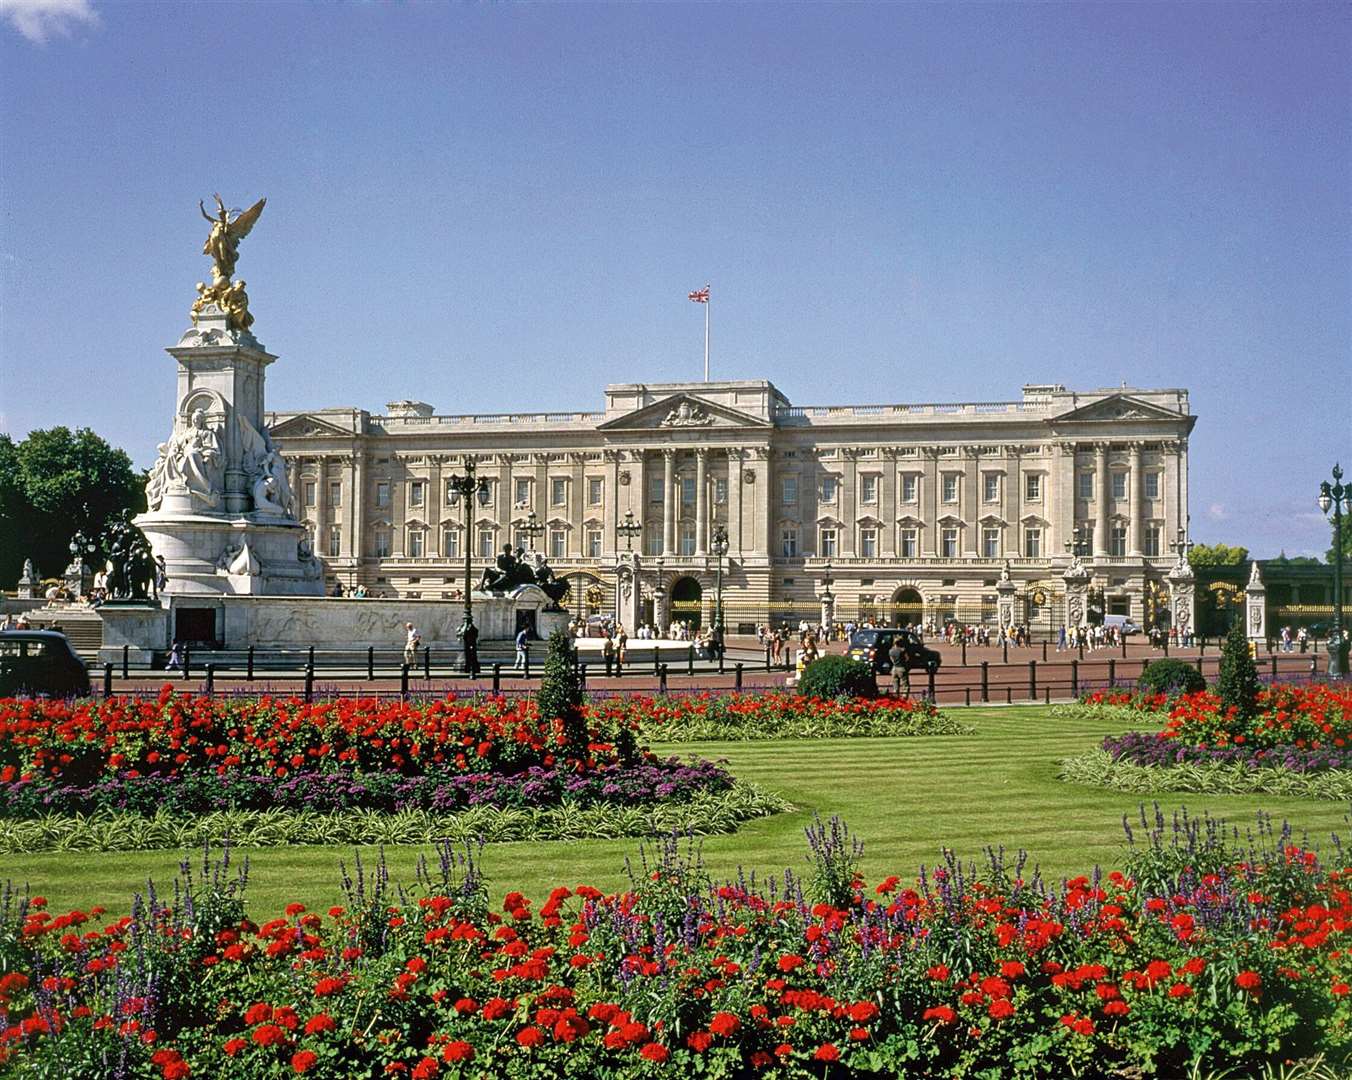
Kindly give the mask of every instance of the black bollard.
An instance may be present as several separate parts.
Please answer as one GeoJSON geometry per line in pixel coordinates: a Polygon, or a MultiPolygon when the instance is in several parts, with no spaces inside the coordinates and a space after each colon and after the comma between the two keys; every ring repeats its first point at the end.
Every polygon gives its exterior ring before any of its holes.
{"type": "Polygon", "coordinates": [[[653,672],[655,676],[659,675],[661,671],[660,658],[659,651],[655,640],[654,639],[653,650],[653,672]]]}
{"type": "Polygon", "coordinates": [[[667,693],[667,665],[663,664],[658,666],[659,692],[663,693],[667,693]]]}
{"type": "Polygon", "coordinates": [[[716,644],[717,653],[718,673],[721,675],[725,673],[725,647],[721,635],[716,644]]]}
{"type": "Polygon", "coordinates": [[[247,678],[251,681],[254,677],[255,647],[250,645],[247,651],[247,678]]]}
{"type": "Polygon", "coordinates": [[[1029,699],[1035,701],[1037,697],[1037,680],[1036,676],[1037,660],[1028,660],[1028,667],[1029,691],[1029,699]]]}
{"type": "Polygon", "coordinates": [[[927,692],[930,702],[936,701],[936,671],[934,667],[927,668],[928,676],[928,683],[927,692]]]}
{"type": "Polygon", "coordinates": [[[961,666],[966,667],[967,665],[967,642],[965,636],[961,642],[961,666]]]}
{"type": "Polygon", "coordinates": [[[971,687],[969,686],[964,687],[965,695],[965,704],[970,707],[971,704],[971,687]]]}
{"type": "Polygon", "coordinates": [[[204,692],[209,697],[214,693],[215,663],[207,663],[205,670],[205,679],[204,692]]]}
{"type": "Polygon", "coordinates": [[[1012,704],[1012,685],[1006,685],[1006,704],[1012,704]]]}
{"type": "Polygon", "coordinates": [[[367,655],[367,681],[374,681],[375,677],[374,662],[374,646],[368,646],[367,655]]]}
{"type": "Polygon", "coordinates": [[[767,642],[765,646],[765,671],[767,672],[771,671],[771,645],[767,642]]]}
{"type": "Polygon", "coordinates": [[[190,677],[191,655],[191,649],[185,645],[183,652],[182,677],[186,682],[190,677]]]}
{"type": "Polygon", "coordinates": [[[423,653],[423,662],[424,676],[426,680],[431,681],[430,650],[430,646],[424,646],[423,653]]]}
{"type": "Polygon", "coordinates": [[[1275,683],[1277,681],[1278,669],[1278,661],[1277,656],[1274,652],[1270,657],[1271,677],[1271,681],[1275,683]]]}
{"type": "Polygon", "coordinates": [[[1002,639],[1002,663],[1007,664],[1008,662],[1008,638],[1006,637],[1002,639]]]}
{"type": "Polygon", "coordinates": [[[400,692],[402,696],[407,697],[409,690],[409,665],[405,663],[401,665],[401,679],[400,692]]]}
{"type": "Polygon", "coordinates": [[[313,698],[314,678],[314,667],[313,663],[307,663],[305,670],[304,693],[304,700],[308,703],[312,702],[313,698]]]}
{"type": "Polygon", "coordinates": [[[1108,683],[1109,689],[1115,688],[1116,668],[1116,662],[1115,658],[1108,659],[1108,683]]]}
{"type": "Polygon", "coordinates": [[[980,694],[981,701],[984,703],[989,703],[989,661],[983,660],[980,665],[981,671],[980,694]]]}
{"type": "Polygon", "coordinates": [[[107,663],[104,665],[103,678],[103,697],[106,699],[112,695],[113,663],[107,663]]]}
{"type": "Polygon", "coordinates": [[[501,687],[501,663],[494,663],[492,667],[492,690],[494,694],[499,694],[501,687]]]}
{"type": "Polygon", "coordinates": [[[1078,659],[1083,662],[1084,656],[1084,648],[1085,648],[1083,640],[1080,640],[1077,645],[1078,653],[1078,659]]]}
{"type": "Polygon", "coordinates": [[[587,676],[588,664],[585,662],[581,662],[579,666],[579,687],[584,690],[585,690],[587,683],[587,676]]]}
{"type": "Polygon", "coordinates": [[[1125,633],[1122,633],[1121,640],[1121,654],[1122,658],[1127,658],[1127,637],[1125,633]]]}
{"type": "Polygon", "coordinates": [[[1042,662],[1046,664],[1048,657],[1047,652],[1048,646],[1048,642],[1044,640],[1042,644],[1042,662]]]}
{"type": "Polygon", "coordinates": [[[693,677],[694,673],[695,648],[693,643],[688,647],[687,666],[687,674],[693,677]]]}
{"type": "Polygon", "coordinates": [[[737,662],[734,667],[735,677],[735,691],[741,692],[743,685],[743,662],[737,662]]]}
{"type": "Polygon", "coordinates": [[[1079,685],[1079,672],[1078,674],[1079,663],[1077,659],[1072,659],[1070,664],[1071,668],[1071,694],[1073,698],[1078,698],[1079,694],[1078,683],[1079,685]]]}
{"type": "Polygon", "coordinates": [[[125,681],[129,676],[129,645],[123,645],[122,652],[122,676],[125,681]]]}
{"type": "Polygon", "coordinates": [[[531,679],[530,664],[530,653],[527,648],[523,663],[523,677],[527,680],[531,679]]]}
{"type": "Polygon", "coordinates": [[[314,645],[309,645],[307,652],[307,664],[313,667],[315,660],[315,649],[314,645]]]}

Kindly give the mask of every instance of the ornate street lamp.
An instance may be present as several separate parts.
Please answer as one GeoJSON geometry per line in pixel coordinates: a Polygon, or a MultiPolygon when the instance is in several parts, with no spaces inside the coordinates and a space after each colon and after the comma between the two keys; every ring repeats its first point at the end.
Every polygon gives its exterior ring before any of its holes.
{"type": "MultiPolygon", "coordinates": [[[[486,506],[490,498],[491,490],[486,479],[476,477],[476,463],[472,456],[464,455],[464,475],[452,475],[447,482],[448,489],[456,493],[461,499],[464,509],[465,586],[464,591],[464,621],[467,628],[473,626],[472,607],[472,552],[473,500],[476,495],[481,506],[486,506]]],[[[466,648],[464,655],[465,670],[470,671],[469,652],[466,648]]]]}
{"type": "Polygon", "coordinates": [[[534,551],[535,539],[544,533],[546,526],[538,520],[536,512],[532,510],[528,516],[526,524],[519,527],[518,532],[526,536],[530,551],[534,551]]]}
{"type": "Polygon", "coordinates": [[[626,511],[623,522],[616,525],[616,533],[625,537],[626,543],[626,551],[632,551],[632,540],[644,530],[642,524],[635,520],[632,509],[626,511]]]}
{"type": "Polygon", "coordinates": [[[1342,601],[1343,595],[1343,560],[1342,519],[1344,506],[1352,512],[1352,485],[1346,486],[1341,483],[1343,473],[1338,463],[1331,470],[1334,482],[1331,486],[1327,480],[1321,483],[1318,504],[1322,512],[1327,515],[1331,507],[1334,514],[1334,582],[1333,623],[1328,642],[1328,677],[1333,678],[1344,678],[1348,672],[1349,644],[1344,630],[1342,601]]]}
{"type": "Polygon", "coordinates": [[[1067,539],[1064,545],[1066,552],[1074,557],[1084,556],[1090,554],[1090,547],[1092,531],[1088,526],[1076,525],[1073,529],[1073,539],[1067,539]]]}
{"type": "Polygon", "coordinates": [[[832,567],[829,560],[825,563],[823,576],[824,588],[821,599],[822,611],[822,622],[827,640],[830,640],[834,621],[834,595],[831,590],[832,574],[832,567]]]}
{"type": "Polygon", "coordinates": [[[714,624],[715,647],[721,655],[725,630],[724,619],[722,586],[723,578],[723,561],[729,550],[729,541],[726,527],[720,524],[715,526],[712,533],[711,548],[717,558],[716,581],[716,600],[714,624]]]}
{"type": "Polygon", "coordinates": [[[1188,554],[1194,545],[1188,538],[1187,528],[1180,526],[1177,531],[1177,538],[1174,542],[1170,544],[1170,549],[1174,551],[1177,557],[1180,562],[1186,562],[1188,558],[1188,554]]]}
{"type": "Polygon", "coordinates": [[[666,594],[664,583],[664,559],[661,555],[655,559],[655,568],[656,580],[653,590],[655,631],[659,638],[664,634],[666,628],[662,625],[667,622],[664,602],[666,594]]]}

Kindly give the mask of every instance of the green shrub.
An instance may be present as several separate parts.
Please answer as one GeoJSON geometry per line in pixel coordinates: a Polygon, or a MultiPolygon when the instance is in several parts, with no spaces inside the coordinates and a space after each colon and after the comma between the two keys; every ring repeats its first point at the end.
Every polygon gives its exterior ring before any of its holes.
{"type": "Polygon", "coordinates": [[[1237,619],[1226,636],[1223,647],[1216,690],[1221,700],[1222,713],[1233,706],[1240,718],[1252,717],[1257,711],[1257,699],[1260,687],[1256,664],[1250,651],[1243,620],[1237,619]]]}
{"type": "Polygon", "coordinates": [[[877,682],[872,666],[864,662],[834,655],[821,657],[806,666],[797,688],[800,695],[827,699],[845,697],[859,697],[872,698],[877,696],[877,682]]]}
{"type": "Polygon", "coordinates": [[[1194,665],[1182,660],[1165,658],[1151,661],[1146,664],[1138,681],[1137,690],[1150,694],[1163,694],[1170,698],[1206,690],[1206,680],[1194,665]]]}
{"type": "Polygon", "coordinates": [[[553,723],[565,754],[580,760],[586,760],[589,737],[587,724],[583,714],[583,693],[575,662],[574,650],[566,632],[556,630],[550,637],[539,690],[535,697],[541,720],[553,723]]]}

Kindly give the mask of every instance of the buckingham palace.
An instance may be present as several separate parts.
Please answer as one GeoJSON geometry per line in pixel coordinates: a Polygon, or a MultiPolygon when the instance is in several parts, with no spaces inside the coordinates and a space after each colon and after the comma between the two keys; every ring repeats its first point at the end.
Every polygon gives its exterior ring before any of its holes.
{"type": "Polygon", "coordinates": [[[609,385],[600,412],[446,415],[419,401],[392,402],[383,416],[347,407],[269,414],[270,432],[288,461],[299,514],[311,530],[330,591],[364,586],[367,595],[450,600],[463,595],[467,551],[474,580],[505,543],[544,552],[557,576],[569,582],[568,608],[580,614],[610,612],[619,556],[630,547],[641,556],[643,595],[661,585],[677,618],[709,622],[717,574],[720,569],[728,630],[747,632],[758,622],[817,620],[823,592],[831,592],[837,619],[995,621],[997,582],[1006,566],[1019,589],[1019,617],[1038,634],[1064,620],[1061,574],[1075,550],[1090,569],[1104,610],[1143,622],[1168,616],[1158,605],[1175,538],[1188,521],[1188,436],[1194,424],[1186,390],[1120,388],[1075,391],[1058,384],[1028,385],[1011,401],[798,406],[767,380],[609,385]],[[448,481],[469,456],[487,485],[468,513],[448,481]],[[710,538],[726,532],[728,554],[718,558],[710,538]]]}

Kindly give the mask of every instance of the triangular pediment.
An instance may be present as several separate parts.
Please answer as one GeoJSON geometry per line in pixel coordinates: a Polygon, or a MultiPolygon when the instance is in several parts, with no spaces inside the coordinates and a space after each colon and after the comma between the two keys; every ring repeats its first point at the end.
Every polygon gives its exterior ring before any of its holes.
{"type": "Polygon", "coordinates": [[[299,437],[323,437],[334,436],[350,438],[352,433],[316,417],[303,414],[288,419],[267,429],[272,437],[292,438],[299,437]]]}
{"type": "Polygon", "coordinates": [[[768,428],[773,426],[766,420],[692,394],[679,393],[602,423],[597,430],[610,431],[642,430],[647,431],[702,431],[745,427],[768,428]]]}
{"type": "Polygon", "coordinates": [[[1127,394],[1117,393],[1051,418],[1050,423],[1059,424],[1068,422],[1152,420],[1180,420],[1180,414],[1127,394]]]}

